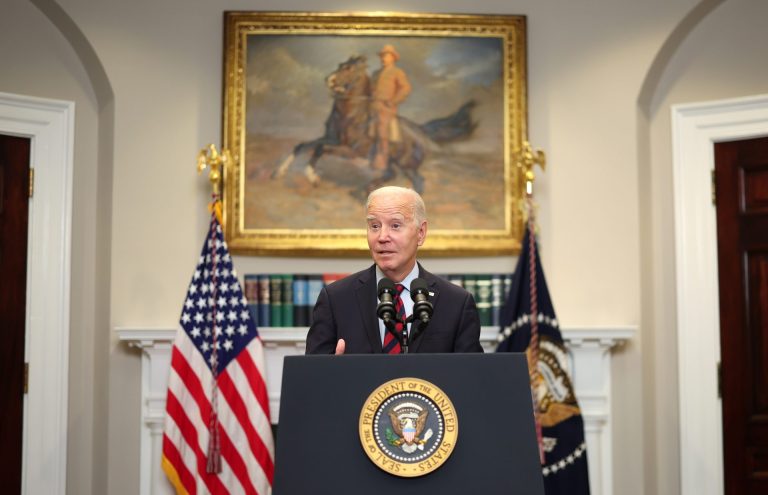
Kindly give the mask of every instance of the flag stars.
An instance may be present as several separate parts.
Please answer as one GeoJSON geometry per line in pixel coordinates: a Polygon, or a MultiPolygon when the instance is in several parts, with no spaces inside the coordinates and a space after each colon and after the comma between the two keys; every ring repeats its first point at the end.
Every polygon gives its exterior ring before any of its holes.
{"type": "Polygon", "coordinates": [[[226,293],[229,289],[229,285],[226,283],[221,283],[219,287],[219,290],[224,293],[226,293]]]}
{"type": "MultiPolygon", "coordinates": [[[[202,323],[204,319],[203,314],[199,312],[197,313],[195,313],[194,320],[197,323],[202,323]]],[[[189,322],[184,322],[187,323],[189,322]]]]}
{"type": "Polygon", "coordinates": [[[217,312],[215,317],[217,322],[221,322],[223,321],[225,317],[223,313],[221,312],[217,312]]]}
{"type": "Polygon", "coordinates": [[[191,317],[190,316],[188,313],[184,312],[182,315],[181,320],[184,324],[188,323],[191,321],[191,317]]]}
{"type": "Polygon", "coordinates": [[[206,300],[205,298],[201,298],[197,300],[197,305],[200,310],[204,309],[206,305],[206,300]]]}
{"type": "Polygon", "coordinates": [[[198,280],[199,279],[201,275],[201,271],[198,269],[196,270],[195,271],[193,277],[194,280],[198,280]]]}
{"type": "Polygon", "coordinates": [[[186,309],[191,309],[193,306],[194,308],[194,303],[191,298],[187,298],[184,304],[184,305],[186,309]]]}
{"type": "Polygon", "coordinates": [[[242,324],[239,326],[238,333],[242,336],[243,336],[247,335],[248,331],[248,329],[247,325],[242,324]]]}
{"type": "Polygon", "coordinates": [[[227,304],[227,300],[225,297],[221,296],[217,301],[218,306],[226,306],[227,304]]]}
{"type": "Polygon", "coordinates": [[[198,288],[196,285],[192,284],[189,288],[189,294],[192,295],[196,294],[198,288]]]}
{"type": "Polygon", "coordinates": [[[201,331],[199,327],[196,326],[191,330],[190,335],[194,338],[199,338],[201,334],[201,331]]]}
{"type": "Polygon", "coordinates": [[[204,353],[209,351],[210,349],[210,345],[208,344],[209,343],[205,341],[200,345],[201,349],[204,353]]]}
{"type": "Polygon", "coordinates": [[[235,331],[235,330],[234,326],[230,325],[225,329],[225,333],[230,337],[234,335],[235,331]]]}
{"type": "Polygon", "coordinates": [[[205,338],[209,338],[211,336],[211,332],[209,328],[207,327],[203,330],[203,334],[205,338]]]}
{"type": "MultiPolygon", "coordinates": [[[[232,296],[229,301],[230,305],[233,306],[237,306],[241,301],[242,300],[235,296],[232,296]]],[[[247,305],[247,300],[246,303],[247,305]]]]}
{"type": "Polygon", "coordinates": [[[233,344],[232,340],[226,339],[223,345],[223,348],[227,351],[231,351],[233,348],[233,344]]]}
{"type": "Polygon", "coordinates": [[[240,317],[243,320],[247,320],[250,318],[250,314],[249,311],[245,310],[241,312],[240,317]]]}
{"type": "Polygon", "coordinates": [[[234,321],[237,319],[237,315],[234,311],[230,311],[228,314],[228,317],[229,321],[234,321]]]}

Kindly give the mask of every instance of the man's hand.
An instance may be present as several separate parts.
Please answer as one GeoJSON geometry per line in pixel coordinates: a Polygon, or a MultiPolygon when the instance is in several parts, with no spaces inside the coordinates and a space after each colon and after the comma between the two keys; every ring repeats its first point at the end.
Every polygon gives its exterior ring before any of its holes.
{"type": "Polygon", "coordinates": [[[340,355],[344,354],[345,350],[345,343],[344,339],[339,339],[336,346],[335,355],[340,355]]]}

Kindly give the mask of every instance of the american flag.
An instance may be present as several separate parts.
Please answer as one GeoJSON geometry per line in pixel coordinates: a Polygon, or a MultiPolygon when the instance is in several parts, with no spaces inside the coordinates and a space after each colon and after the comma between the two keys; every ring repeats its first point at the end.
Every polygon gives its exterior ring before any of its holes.
{"type": "Polygon", "coordinates": [[[178,494],[223,493],[268,494],[272,486],[274,451],[264,370],[263,346],[239,283],[216,215],[212,214],[210,228],[184,302],[177,334],[172,351],[162,451],[162,466],[178,494]]]}

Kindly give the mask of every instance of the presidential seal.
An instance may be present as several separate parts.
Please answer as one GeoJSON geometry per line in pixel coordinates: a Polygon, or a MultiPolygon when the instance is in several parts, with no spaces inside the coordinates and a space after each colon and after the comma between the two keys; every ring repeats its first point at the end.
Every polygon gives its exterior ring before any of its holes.
{"type": "Polygon", "coordinates": [[[455,448],[458,432],[458,421],[453,404],[441,389],[429,382],[414,378],[399,378],[385,383],[372,392],[365,402],[360,415],[359,430],[362,447],[373,463],[382,470],[399,477],[416,477],[426,475],[443,465],[455,448]]]}

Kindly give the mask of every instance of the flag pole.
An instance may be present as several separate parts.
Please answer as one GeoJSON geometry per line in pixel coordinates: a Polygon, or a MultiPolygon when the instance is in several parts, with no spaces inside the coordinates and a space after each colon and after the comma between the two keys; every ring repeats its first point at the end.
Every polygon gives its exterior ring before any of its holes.
{"type": "Polygon", "coordinates": [[[211,184],[212,192],[212,200],[209,205],[209,209],[216,214],[219,223],[223,225],[222,211],[221,206],[221,195],[223,183],[223,168],[229,164],[232,160],[231,155],[228,149],[224,148],[219,152],[214,144],[209,144],[200,150],[197,157],[197,166],[198,174],[201,174],[207,167],[209,170],[208,177],[211,184]]]}
{"type": "Polygon", "coordinates": [[[537,281],[535,238],[536,225],[534,196],[533,187],[535,179],[534,167],[538,164],[543,171],[546,165],[546,157],[544,152],[540,149],[534,152],[529,142],[524,140],[522,149],[517,153],[517,166],[522,169],[525,182],[525,204],[522,210],[527,210],[527,224],[529,244],[529,274],[530,308],[531,312],[530,317],[531,329],[529,347],[529,377],[531,385],[536,431],[541,464],[545,465],[545,458],[543,446],[543,440],[538,399],[536,393],[537,385],[542,378],[539,373],[538,364],[539,346],[538,323],[537,281]]]}
{"type": "MultiPolygon", "coordinates": [[[[218,366],[219,362],[218,353],[219,346],[218,341],[221,331],[217,326],[218,285],[217,280],[219,271],[217,267],[218,261],[218,256],[212,256],[212,263],[211,314],[213,329],[211,336],[211,369],[212,373],[211,388],[211,410],[208,428],[209,432],[209,441],[207,453],[206,473],[221,473],[222,469],[221,460],[221,454],[218,401],[218,366]]],[[[220,154],[214,144],[209,144],[198,153],[197,162],[197,170],[200,175],[206,168],[210,169],[208,176],[212,190],[212,199],[208,209],[221,227],[222,221],[221,201],[222,175],[222,168],[232,159],[228,150],[223,148],[220,154]]],[[[216,223],[212,219],[209,234],[209,241],[213,247],[216,242],[216,223]]]]}

